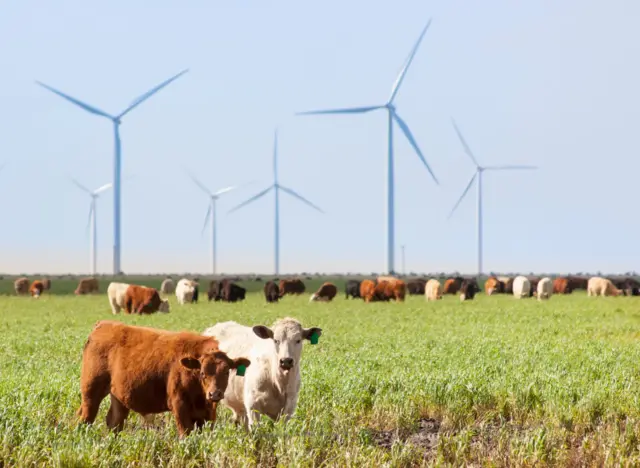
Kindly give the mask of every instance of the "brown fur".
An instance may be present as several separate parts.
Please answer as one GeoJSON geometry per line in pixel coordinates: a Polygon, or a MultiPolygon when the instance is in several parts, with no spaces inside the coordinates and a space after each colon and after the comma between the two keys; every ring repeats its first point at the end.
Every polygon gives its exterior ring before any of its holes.
{"type": "Polygon", "coordinates": [[[375,300],[375,291],[376,285],[372,280],[366,279],[360,283],[360,297],[366,302],[371,302],[375,300]]]}
{"type": "Polygon", "coordinates": [[[455,294],[460,290],[461,284],[462,282],[456,278],[450,278],[445,281],[443,289],[443,293],[446,294],[455,294]]]}
{"type": "Polygon", "coordinates": [[[14,289],[17,295],[27,295],[29,292],[29,282],[28,278],[24,277],[15,280],[14,285],[14,289]]]}
{"type": "Polygon", "coordinates": [[[281,280],[279,286],[280,294],[280,298],[287,294],[294,294],[299,295],[305,292],[306,288],[303,282],[299,279],[290,279],[286,280],[281,280]]]}
{"type": "Polygon", "coordinates": [[[51,280],[48,278],[44,278],[41,280],[44,287],[44,290],[49,291],[51,288],[51,280]]]}
{"type": "Polygon", "coordinates": [[[99,284],[97,278],[85,278],[80,280],[78,286],[74,292],[74,294],[79,295],[89,294],[94,293],[99,293],[99,284]]]}
{"type": "Polygon", "coordinates": [[[135,313],[140,314],[149,314],[157,312],[162,301],[158,292],[155,288],[136,285],[130,285],[125,293],[124,308],[127,314],[135,313]]]}
{"type": "Polygon", "coordinates": [[[32,283],[30,288],[29,291],[32,297],[39,297],[45,288],[42,282],[38,280],[37,280],[32,283]]]}
{"type": "Polygon", "coordinates": [[[337,294],[337,287],[333,284],[329,282],[324,282],[318,290],[318,291],[314,293],[314,300],[317,301],[328,302],[332,301],[337,294]]]}
{"type": "Polygon", "coordinates": [[[487,295],[499,294],[504,292],[504,284],[495,277],[491,277],[487,279],[484,285],[485,291],[487,295]]]}
{"type": "Polygon", "coordinates": [[[553,282],[553,294],[570,294],[572,291],[568,278],[556,278],[553,282]]]}
{"type": "Polygon", "coordinates": [[[251,363],[245,358],[231,359],[218,349],[218,340],[191,332],[172,332],[128,325],[119,322],[103,320],[97,323],[89,335],[83,351],[80,387],[82,401],[77,413],[83,422],[91,424],[95,421],[101,401],[110,393],[111,403],[106,419],[109,428],[121,431],[130,410],[144,415],[172,411],[181,438],[207,421],[216,422],[217,405],[228,385],[229,371],[242,364],[248,367],[251,363]]]}
{"type": "Polygon", "coordinates": [[[279,298],[280,298],[279,293],[279,286],[273,281],[269,281],[265,283],[264,290],[265,300],[269,303],[278,302],[279,298]]]}

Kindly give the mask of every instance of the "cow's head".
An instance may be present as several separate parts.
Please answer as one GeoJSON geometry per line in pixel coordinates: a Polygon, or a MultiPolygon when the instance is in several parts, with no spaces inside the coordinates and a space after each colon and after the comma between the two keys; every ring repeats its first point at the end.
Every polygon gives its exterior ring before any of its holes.
{"type": "Polygon", "coordinates": [[[211,353],[207,353],[197,359],[194,357],[183,357],[180,361],[181,365],[187,369],[194,371],[199,371],[199,378],[205,398],[211,402],[219,402],[223,397],[228,385],[229,376],[231,369],[238,369],[239,366],[250,367],[250,361],[245,358],[240,358],[232,359],[225,353],[221,351],[216,351],[211,353]]]}
{"type": "Polygon", "coordinates": [[[290,370],[299,364],[302,348],[302,340],[305,339],[311,341],[314,334],[318,337],[322,334],[322,329],[317,327],[305,328],[296,320],[291,318],[287,318],[277,321],[272,328],[261,325],[254,326],[253,331],[257,336],[263,339],[272,339],[274,343],[278,368],[283,373],[287,375],[290,370]]]}
{"type": "Polygon", "coordinates": [[[161,300],[161,302],[158,308],[158,311],[161,312],[167,313],[170,311],[170,307],[168,299],[163,299],[165,300],[161,300]]]}

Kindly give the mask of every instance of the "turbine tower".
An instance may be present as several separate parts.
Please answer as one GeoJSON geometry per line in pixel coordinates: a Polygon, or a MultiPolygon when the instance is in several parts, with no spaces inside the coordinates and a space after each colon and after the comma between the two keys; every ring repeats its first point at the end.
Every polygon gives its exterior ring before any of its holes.
{"type": "Polygon", "coordinates": [[[410,53],[394,84],[389,98],[385,104],[365,107],[310,111],[297,113],[297,115],[330,114],[361,114],[384,108],[388,115],[388,149],[387,172],[387,196],[386,273],[391,274],[395,273],[394,262],[395,255],[394,218],[394,165],[393,142],[393,122],[395,121],[438,186],[438,181],[423,155],[407,124],[397,113],[394,103],[396,96],[423,38],[431,23],[431,18],[427,23],[410,53]]]}
{"type": "Polygon", "coordinates": [[[90,273],[94,276],[96,275],[97,255],[97,227],[96,202],[99,194],[107,190],[112,187],[112,183],[108,183],[92,191],[85,187],[75,179],[71,178],[72,182],[83,191],[87,193],[91,198],[87,228],[91,227],[90,244],[90,273]]]}
{"type": "Polygon", "coordinates": [[[216,203],[220,196],[239,187],[237,186],[232,186],[221,189],[214,193],[212,192],[197,179],[192,174],[188,173],[188,175],[199,188],[207,194],[210,200],[209,206],[205,218],[202,230],[204,232],[208,221],[210,220],[211,238],[211,267],[213,276],[217,273],[216,270],[217,248],[216,243],[216,228],[217,224],[216,217],[216,203]]]}
{"type": "Polygon", "coordinates": [[[454,120],[452,118],[452,123],[455,131],[466,153],[476,167],[476,170],[462,194],[449,214],[448,219],[452,216],[455,211],[472,186],[477,177],[477,258],[478,278],[483,274],[483,240],[482,195],[482,176],[484,171],[519,170],[532,170],[538,168],[534,166],[516,165],[486,166],[480,166],[454,120]]]}
{"type": "Polygon", "coordinates": [[[293,190],[280,184],[278,180],[277,154],[278,138],[277,129],[274,134],[273,170],[273,184],[244,202],[231,209],[228,213],[235,211],[262,197],[272,190],[274,190],[275,206],[275,217],[274,221],[275,233],[274,259],[275,265],[275,275],[279,275],[279,248],[280,244],[279,235],[279,192],[281,191],[299,200],[318,211],[324,214],[323,210],[318,207],[293,190]]]}
{"type": "Polygon", "coordinates": [[[114,190],[114,226],[113,265],[114,275],[119,275],[121,271],[121,176],[122,172],[121,149],[121,143],[119,129],[122,117],[123,117],[135,108],[175,80],[189,71],[186,69],[156,86],[132,101],[130,105],[118,114],[113,115],[94,107],[68,95],[41,82],[36,81],[37,84],[52,92],[92,114],[104,117],[112,121],[113,125],[115,142],[114,146],[115,150],[114,159],[114,176],[113,180],[114,190]]]}

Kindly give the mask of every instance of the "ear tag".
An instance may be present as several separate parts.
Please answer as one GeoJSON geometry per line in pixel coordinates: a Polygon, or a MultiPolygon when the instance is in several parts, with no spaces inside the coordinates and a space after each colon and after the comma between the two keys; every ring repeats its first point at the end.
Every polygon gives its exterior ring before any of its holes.
{"type": "Polygon", "coordinates": [[[310,343],[314,345],[317,344],[318,344],[319,338],[319,334],[316,332],[315,332],[311,335],[310,339],[310,343]]]}
{"type": "Polygon", "coordinates": [[[241,364],[237,367],[236,372],[238,376],[245,376],[246,366],[241,364]]]}

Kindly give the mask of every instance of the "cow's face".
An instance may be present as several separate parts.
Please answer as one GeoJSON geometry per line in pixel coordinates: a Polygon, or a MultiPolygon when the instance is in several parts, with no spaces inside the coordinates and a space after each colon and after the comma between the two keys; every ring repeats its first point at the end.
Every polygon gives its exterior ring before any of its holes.
{"type": "Polygon", "coordinates": [[[168,299],[164,299],[166,300],[162,300],[157,311],[167,313],[170,311],[170,307],[168,299]]]}
{"type": "Polygon", "coordinates": [[[253,330],[256,335],[263,339],[272,339],[275,347],[276,357],[278,368],[283,374],[288,375],[289,371],[299,364],[302,348],[302,340],[307,339],[309,341],[314,333],[319,337],[322,333],[321,329],[316,327],[308,328],[303,328],[298,321],[291,319],[285,319],[280,321],[271,329],[262,325],[254,326],[253,330]]]}
{"type": "Polygon", "coordinates": [[[226,353],[219,351],[206,354],[198,359],[191,357],[185,357],[181,359],[181,365],[187,369],[199,372],[199,378],[206,400],[212,402],[219,402],[223,397],[228,385],[230,371],[237,368],[242,365],[246,368],[250,366],[250,361],[245,358],[230,359],[226,353]]]}

